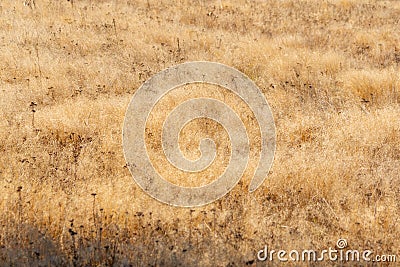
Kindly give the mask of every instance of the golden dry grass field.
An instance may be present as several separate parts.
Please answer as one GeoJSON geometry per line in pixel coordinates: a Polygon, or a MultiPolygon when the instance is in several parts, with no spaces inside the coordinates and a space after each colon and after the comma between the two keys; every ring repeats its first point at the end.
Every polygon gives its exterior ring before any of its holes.
{"type": "MultiPolygon", "coordinates": [[[[167,1],[142,0],[134,1],[110,0],[50,0],[20,1],[2,0],[0,7],[0,266],[252,266],[279,265],[279,261],[263,262],[257,261],[257,252],[266,245],[273,249],[325,249],[335,246],[338,238],[345,238],[350,249],[371,249],[376,254],[395,254],[400,256],[400,2],[371,0],[314,0],[226,1],[190,0],[167,1]],[[122,128],[126,108],[135,90],[152,75],[170,66],[194,60],[216,61],[236,68],[251,78],[262,91],[271,107],[277,130],[277,145],[273,167],[263,185],[253,193],[247,192],[251,171],[247,172],[236,187],[221,199],[209,205],[190,209],[169,206],[156,201],[136,185],[126,165],[122,145],[122,128]]],[[[190,138],[195,132],[216,138],[219,160],[208,173],[188,178],[170,167],[163,157],[159,140],[149,140],[148,148],[152,158],[159,163],[156,167],[171,182],[187,186],[197,186],[211,182],[226,164],[227,136],[221,127],[210,122],[199,120],[183,131],[181,141],[186,144],[188,158],[198,158],[197,141],[190,138]]],[[[245,123],[250,129],[254,123],[251,116],[229,92],[218,87],[202,85],[198,88],[179,88],[173,91],[151,116],[152,136],[157,136],[163,112],[191,96],[204,95],[224,99],[248,118],[245,123]]],[[[350,263],[324,261],[320,263],[294,262],[290,265],[355,265],[350,263]]],[[[254,142],[250,155],[260,147],[254,142]]],[[[360,262],[360,266],[380,264],[360,262]]],[[[255,166],[251,160],[249,170],[255,166]]]]}

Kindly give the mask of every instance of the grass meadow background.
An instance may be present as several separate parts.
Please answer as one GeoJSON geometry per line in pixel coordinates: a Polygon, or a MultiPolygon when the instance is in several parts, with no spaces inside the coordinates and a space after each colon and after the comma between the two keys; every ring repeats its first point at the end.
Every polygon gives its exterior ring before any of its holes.
{"type": "MultiPolygon", "coordinates": [[[[5,0],[0,4],[0,266],[265,266],[257,260],[257,252],[266,245],[273,249],[326,249],[334,246],[339,238],[346,238],[350,249],[371,249],[377,254],[400,254],[400,1],[352,0],[191,1],[53,0],[18,1],[5,0]],[[216,61],[236,68],[250,77],[263,92],[271,107],[277,128],[277,147],[274,164],[264,184],[251,195],[247,189],[255,165],[253,160],[241,181],[229,194],[210,205],[192,209],[171,207],[154,200],[135,184],[126,166],[122,148],[122,127],[125,111],[132,95],[143,82],[162,69],[181,63],[196,60],[216,61]]],[[[223,88],[202,85],[198,88],[179,88],[172,92],[151,116],[148,149],[158,168],[171,182],[188,186],[200,185],[212,181],[227,163],[223,156],[230,146],[223,128],[209,121],[196,121],[181,133],[188,158],[199,156],[195,135],[216,137],[219,160],[210,172],[189,178],[170,167],[163,157],[159,141],[155,139],[165,109],[171,109],[189,96],[205,95],[224,99],[248,118],[245,123],[254,139],[254,117],[223,88]]],[[[259,147],[255,141],[250,152],[254,156],[259,147]]]]}

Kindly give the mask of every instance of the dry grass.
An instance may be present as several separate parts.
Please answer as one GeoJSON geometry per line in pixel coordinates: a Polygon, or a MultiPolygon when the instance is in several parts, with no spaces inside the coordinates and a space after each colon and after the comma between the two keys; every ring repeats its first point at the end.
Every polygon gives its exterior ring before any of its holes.
{"type": "MultiPolygon", "coordinates": [[[[218,266],[256,264],[256,252],[267,244],[272,247],[286,249],[323,249],[334,246],[338,237],[346,238],[353,249],[372,249],[377,253],[400,254],[400,180],[400,24],[400,2],[371,0],[323,0],[221,1],[194,1],[182,0],[174,2],[101,0],[64,1],[36,0],[36,5],[23,6],[22,1],[0,1],[0,161],[0,265],[5,266],[138,266],[151,265],[218,266]],[[246,73],[263,91],[271,106],[277,127],[277,151],[272,171],[261,188],[251,195],[247,191],[250,171],[235,189],[217,202],[201,208],[189,209],[169,207],[152,199],[135,184],[125,164],[122,149],[121,131],[125,110],[134,91],[153,74],[169,66],[191,60],[210,60],[230,65],[246,73]]],[[[196,141],[186,138],[196,132],[205,135],[212,133],[219,141],[219,153],[227,153],[226,133],[215,125],[199,121],[183,132],[182,142],[188,142],[187,157],[196,157],[196,141]]],[[[227,162],[222,159],[208,175],[191,177],[189,182],[177,174],[171,182],[196,185],[211,181],[213,177],[227,162]]],[[[169,109],[189,95],[178,91],[163,104],[169,109]]],[[[149,144],[154,158],[160,157],[159,141],[153,139],[149,144]]],[[[212,96],[222,97],[235,106],[235,100],[228,93],[215,90],[212,96]]],[[[162,116],[155,113],[152,126],[156,126],[162,116]]],[[[159,165],[161,172],[175,171],[159,165]]],[[[211,90],[204,87],[200,93],[208,94],[211,90]]],[[[245,125],[252,126],[250,118],[245,125]]]]}

